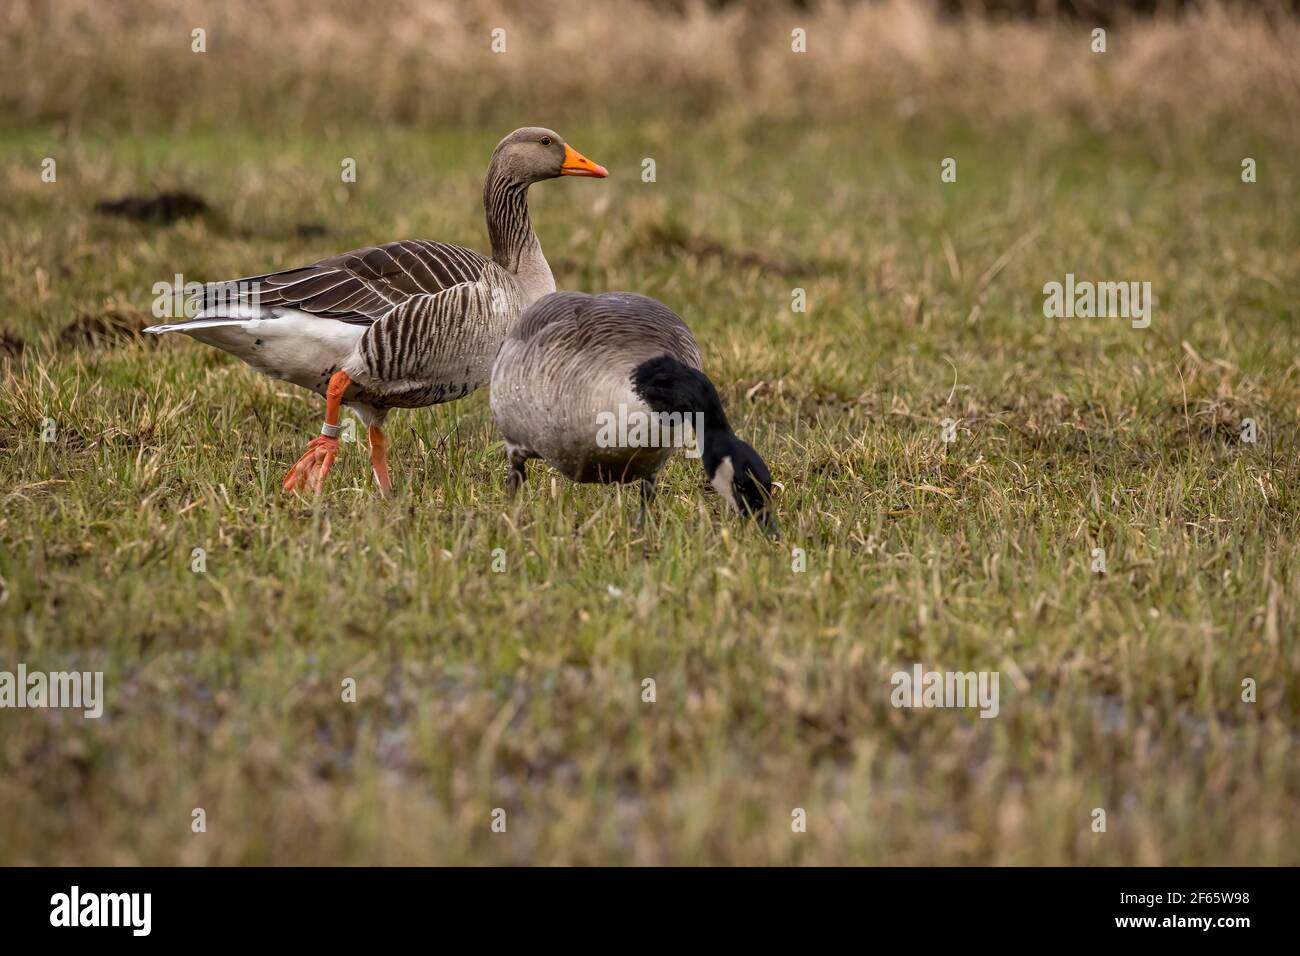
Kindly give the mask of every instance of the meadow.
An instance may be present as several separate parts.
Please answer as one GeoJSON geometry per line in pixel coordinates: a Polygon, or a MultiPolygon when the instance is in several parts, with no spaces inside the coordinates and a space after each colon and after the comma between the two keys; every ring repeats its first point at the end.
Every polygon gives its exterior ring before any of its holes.
{"type": "MultiPolygon", "coordinates": [[[[163,864],[1298,864],[1300,668],[1295,597],[1300,591],[1299,189],[1295,23],[1267,24],[1219,6],[1189,20],[1113,27],[1110,60],[1092,54],[1080,24],[951,24],[902,4],[821,10],[810,22],[810,66],[789,67],[788,17],[705,10],[645,13],[636,58],[574,58],[574,76],[530,85],[526,66],[596,42],[633,44],[609,19],[555,32],[486,88],[458,78],[444,97],[412,98],[391,63],[362,79],[350,59],[253,71],[262,40],[246,25],[232,79],[209,60],[188,85],[158,81],[159,5],[140,2],[136,19],[70,0],[59,25],[5,21],[11,76],[0,135],[0,669],[104,671],[105,714],[0,710],[0,863],[163,864]],[[691,324],[737,431],[764,455],[776,480],[780,542],[722,512],[697,463],[679,457],[667,469],[651,525],[637,530],[635,491],[569,484],[538,463],[518,505],[506,499],[504,458],[485,395],[389,418],[395,496],[376,496],[363,445],[345,445],[320,499],[285,496],[279,481],[319,426],[322,402],[188,339],[144,337],[157,281],[232,279],[395,238],[426,237],[487,249],[479,190],[491,147],[512,127],[551,124],[611,178],[540,183],[531,190],[532,218],[560,288],[637,291],[663,300],[691,324]],[[913,667],[1001,674],[999,715],[892,707],[891,674],[913,667]],[[1046,318],[1043,285],[1066,277],[1151,283],[1156,299],[1149,328],[1118,318],[1046,318]],[[203,195],[212,211],[165,225],[105,217],[93,209],[104,198],[181,187],[203,195]],[[79,59],[41,57],[92,29],[119,42],[79,59]],[[728,65],[744,61],[771,84],[747,96],[728,65]],[[761,22],[779,26],[775,49],[749,57],[761,22]],[[519,96],[508,105],[454,96],[463,87],[519,96]],[[838,78],[832,53],[864,66],[860,85],[838,78]],[[668,85],[653,97],[618,71],[653,76],[668,85]],[[356,159],[356,183],[339,180],[342,159],[356,159]]],[[[341,30],[338,4],[282,4],[308,21],[294,44],[384,45],[382,27],[341,30]]],[[[450,5],[396,6],[460,37],[450,5]]],[[[465,74],[489,68],[447,40],[430,46],[465,74]]]]}

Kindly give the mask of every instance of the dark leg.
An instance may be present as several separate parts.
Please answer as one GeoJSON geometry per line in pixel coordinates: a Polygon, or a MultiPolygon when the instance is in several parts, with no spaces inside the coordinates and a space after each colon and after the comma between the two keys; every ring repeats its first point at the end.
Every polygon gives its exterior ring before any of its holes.
{"type": "Polygon", "coordinates": [[[507,451],[509,470],[506,481],[506,488],[508,495],[512,498],[517,497],[526,479],[525,464],[529,457],[521,450],[513,446],[507,445],[507,451]]]}
{"type": "Polygon", "coordinates": [[[644,527],[648,517],[649,509],[652,505],[657,491],[657,475],[650,478],[643,479],[640,486],[641,496],[641,503],[636,526],[638,530],[644,527]]]}

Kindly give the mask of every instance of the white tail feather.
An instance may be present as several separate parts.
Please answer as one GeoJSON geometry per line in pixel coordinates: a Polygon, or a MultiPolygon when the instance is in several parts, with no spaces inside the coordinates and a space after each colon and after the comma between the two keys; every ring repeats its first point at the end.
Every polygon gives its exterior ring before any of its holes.
{"type": "Polygon", "coordinates": [[[350,359],[366,327],[317,316],[295,310],[279,308],[264,311],[246,305],[226,306],[199,313],[194,319],[161,324],[145,329],[152,333],[178,332],[192,336],[197,340],[235,355],[262,373],[324,394],[331,374],[350,359]]]}
{"type": "Polygon", "coordinates": [[[211,319],[198,319],[182,322],[162,324],[145,328],[143,332],[154,333],[163,333],[176,331],[183,332],[190,332],[200,329],[227,326],[241,326],[246,324],[251,320],[244,318],[213,318],[211,319]]]}
{"type": "Polygon", "coordinates": [[[259,308],[246,305],[224,305],[217,308],[201,311],[192,319],[153,326],[144,329],[145,332],[162,333],[175,331],[188,332],[200,329],[227,326],[241,326],[247,323],[265,320],[273,320],[278,317],[277,313],[266,314],[259,308]]]}

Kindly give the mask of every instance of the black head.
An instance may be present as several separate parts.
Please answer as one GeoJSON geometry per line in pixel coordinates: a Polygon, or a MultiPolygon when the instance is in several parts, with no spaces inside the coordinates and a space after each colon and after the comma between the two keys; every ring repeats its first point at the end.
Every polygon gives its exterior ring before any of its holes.
{"type": "Polygon", "coordinates": [[[712,449],[706,440],[706,468],[712,485],[728,506],[756,520],[771,537],[779,537],[779,531],[772,510],[772,481],[767,466],[759,454],[747,443],[731,434],[721,441],[714,440],[712,449]]]}

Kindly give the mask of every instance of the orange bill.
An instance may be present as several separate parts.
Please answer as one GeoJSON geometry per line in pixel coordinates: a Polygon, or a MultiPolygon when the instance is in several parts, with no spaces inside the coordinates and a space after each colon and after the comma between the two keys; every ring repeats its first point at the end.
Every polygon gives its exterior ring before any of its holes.
{"type": "Polygon", "coordinates": [[[562,175],[582,176],[604,178],[608,176],[608,171],[602,166],[591,161],[566,144],[565,149],[565,159],[560,171],[562,175]]]}

